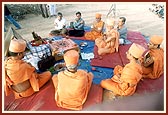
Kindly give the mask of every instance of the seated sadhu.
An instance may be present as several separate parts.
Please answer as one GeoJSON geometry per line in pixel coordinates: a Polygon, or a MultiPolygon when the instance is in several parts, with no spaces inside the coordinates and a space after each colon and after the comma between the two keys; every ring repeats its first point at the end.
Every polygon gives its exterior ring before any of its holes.
{"type": "Polygon", "coordinates": [[[60,107],[73,110],[81,110],[83,105],[85,102],[87,98],[87,96],[92,84],[93,74],[91,73],[87,73],[86,71],[77,69],[79,57],[79,53],[75,50],[68,50],[64,55],[64,59],[66,67],[66,69],[53,76],[52,79],[55,89],[55,100],[58,107],[60,107]]]}
{"type": "Polygon", "coordinates": [[[142,67],[143,73],[143,77],[145,78],[149,78],[154,79],[158,78],[163,74],[164,70],[164,51],[160,46],[161,42],[162,44],[163,38],[161,36],[153,35],[150,39],[149,44],[148,42],[148,47],[149,49],[147,53],[145,55],[143,59],[142,67]]]}
{"type": "Polygon", "coordinates": [[[6,58],[4,66],[5,66],[5,92],[7,97],[12,91],[14,93],[15,99],[31,96],[34,93],[39,91],[40,87],[42,87],[51,77],[51,73],[48,71],[44,72],[40,74],[36,73],[36,71],[35,67],[32,66],[26,62],[22,60],[26,46],[26,42],[24,40],[20,39],[12,39],[9,46],[9,57],[6,58]]]}
{"type": "Polygon", "coordinates": [[[139,59],[140,59],[145,50],[146,49],[137,44],[133,43],[129,49],[126,53],[126,55],[130,62],[123,67],[119,65],[117,65],[114,69],[114,74],[112,78],[110,79],[108,79],[102,80],[100,84],[101,86],[102,87],[113,92],[114,95],[126,96],[134,94],[135,91],[138,83],[142,77],[142,69],[141,64],[139,59]]]}
{"type": "Polygon", "coordinates": [[[95,19],[96,17],[96,21],[92,23],[94,24],[91,26],[91,31],[90,32],[86,32],[85,34],[85,38],[88,40],[96,40],[94,39],[98,38],[102,36],[103,26],[104,28],[104,23],[101,19],[101,14],[97,13],[96,12],[95,19]]]}
{"type": "Polygon", "coordinates": [[[107,19],[106,26],[106,30],[102,37],[98,38],[95,40],[95,44],[98,48],[98,55],[104,55],[108,53],[111,53],[118,52],[119,42],[119,32],[116,30],[114,28],[115,21],[112,19],[107,19]]]}

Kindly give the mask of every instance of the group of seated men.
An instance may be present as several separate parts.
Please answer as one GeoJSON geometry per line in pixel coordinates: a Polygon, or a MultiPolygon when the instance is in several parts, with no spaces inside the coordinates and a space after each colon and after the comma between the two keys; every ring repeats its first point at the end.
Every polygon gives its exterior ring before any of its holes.
{"type": "Polygon", "coordinates": [[[75,21],[70,23],[70,28],[72,29],[68,30],[66,27],[66,21],[63,17],[62,13],[59,12],[54,22],[55,28],[55,29],[50,32],[50,35],[53,36],[57,35],[70,36],[80,37],[84,36],[86,40],[94,40],[96,44],[98,47],[98,54],[101,55],[108,53],[118,52],[119,43],[120,44],[125,44],[127,41],[127,28],[125,24],[126,22],[126,18],[124,17],[120,17],[118,21],[118,25],[116,30],[115,27],[115,20],[111,19],[107,19],[106,22],[102,21],[101,16],[102,18],[102,14],[98,13],[97,12],[95,16],[95,20],[93,23],[91,27],[91,31],[87,32],[86,33],[84,29],[85,23],[86,22],[82,19],[81,14],[82,13],[78,12],[76,13],[76,17],[75,21]],[[104,27],[106,24],[105,30],[104,32],[104,27]]]}
{"type": "MultiPolygon", "coordinates": [[[[43,85],[52,78],[52,80],[55,90],[55,96],[56,106],[72,110],[82,110],[82,107],[86,100],[91,87],[94,76],[91,72],[86,72],[88,71],[78,69],[79,53],[75,50],[70,50],[64,53],[63,57],[65,62],[66,70],[61,71],[57,74],[52,75],[49,70],[41,73],[37,73],[35,67],[23,61],[24,54],[26,47],[26,42],[21,39],[12,39],[9,46],[9,57],[5,61],[5,92],[7,96],[12,92],[14,93],[15,99],[17,99],[30,96],[36,92],[38,92],[43,85]]],[[[160,36],[154,35],[153,37],[152,35],[148,44],[148,50],[146,54],[145,48],[138,44],[134,43],[132,44],[126,53],[126,56],[129,61],[130,62],[123,67],[118,65],[114,68],[114,75],[109,79],[105,79],[101,81],[100,86],[105,89],[112,91],[116,95],[126,96],[134,94],[139,81],[143,78],[148,78],[155,79],[160,77],[164,72],[163,68],[164,64],[164,52],[160,45],[164,39],[160,36]]],[[[115,44],[119,44],[120,35],[120,31],[123,26],[118,26],[118,31],[114,29],[114,20],[108,19],[105,33],[101,33],[102,27],[105,24],[101,21],[101,14],[96,14],[96,20],[99,20],[101,22],[94,23],[91,31],[87,33],[83,33],[84,22],[81,17],[81,13],[77,12],[76,15],[78,18],[73,25],[77,25],[73,29],[69,31],[70,36],[76,34],[85,35],[86,39],[95,39],[95,45],[97,45],[99,49],[98,51],[100,55],[105,55],[105,53],[111,53],[118,50],[118,46],[115,44]],[[92,37],[92,35],[96,35],[98,37],[92,37]],[[100,34],[95,33],[100,31],[100,34]],[[80,31],[78,33],[78,28],[80,31]]],[[[125,18],[120,18],[118,23],[125,23],[125,18]]]]}

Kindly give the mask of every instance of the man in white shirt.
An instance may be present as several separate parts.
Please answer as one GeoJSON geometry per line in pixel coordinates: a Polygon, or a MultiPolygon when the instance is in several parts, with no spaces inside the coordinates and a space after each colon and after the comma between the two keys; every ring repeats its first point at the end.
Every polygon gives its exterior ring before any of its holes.
{"type": "Polygon", "coordinates": [[[67,34],[67,29],[65,28],[66,26],[66,21],[63,17],[62,13],[58,12],[57,17],[54,22],[55,30],[53,30],[49,33],[52,35],[62,35],[63,36],[67,34]]]}
{"type": "Polygon", "coordinates": [[[64,19],[62,13],[58,12],[57,18],[56,18],[54,22],[55,28],[57,30],[59,30],[65,27],[66,26],[66,22],[65,17],[64,19]]]}

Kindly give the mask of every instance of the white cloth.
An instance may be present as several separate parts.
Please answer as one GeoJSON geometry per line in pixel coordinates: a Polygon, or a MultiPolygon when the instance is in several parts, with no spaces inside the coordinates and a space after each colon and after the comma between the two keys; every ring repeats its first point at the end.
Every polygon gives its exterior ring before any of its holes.
{"type": "Polygon", "coordinates": [[[32,57],[28,59],[24,59],[23,57],[23,60],[28,63],[29,63],[37,69],[35,70],[39,70],[38,65],[38,63],[41,59],[38,57],[31,55],[32,57]]]}
{"type": "Polygon", "coordinates": [[[94,54],[92,53],[81,53],[81,55],[82,59],[86,59],[89,60],[94,58],[94,54]]]}
{"type": "Polygon", "coordinates": [[[124,44],[124,39],[119,39],[119,44],[124,44]]]}
{"type": "Polygon", "coordinates": [[[56,31],[57,30],[62,29],[65,24],[66,26],[66,20],[63,18],[59,21],[57,17],[54,22],[55,26],[56,31]]]}
{"type": "Polygon", "coordinates": [[[56,4],[48,4],[49,8],[50,16],[55,15],[56,15],[56,4]]]}

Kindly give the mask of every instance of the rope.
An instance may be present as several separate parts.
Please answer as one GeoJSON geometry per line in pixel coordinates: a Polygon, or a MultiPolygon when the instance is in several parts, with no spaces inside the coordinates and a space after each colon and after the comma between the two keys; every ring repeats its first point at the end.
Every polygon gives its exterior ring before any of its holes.
{"type": "Polygon", "coordinates": [[[106,14],[106,19],[112,12],[115,18],[116,16],[116,5],[114,4],[112,4],[107,15],[106,14]]]}

